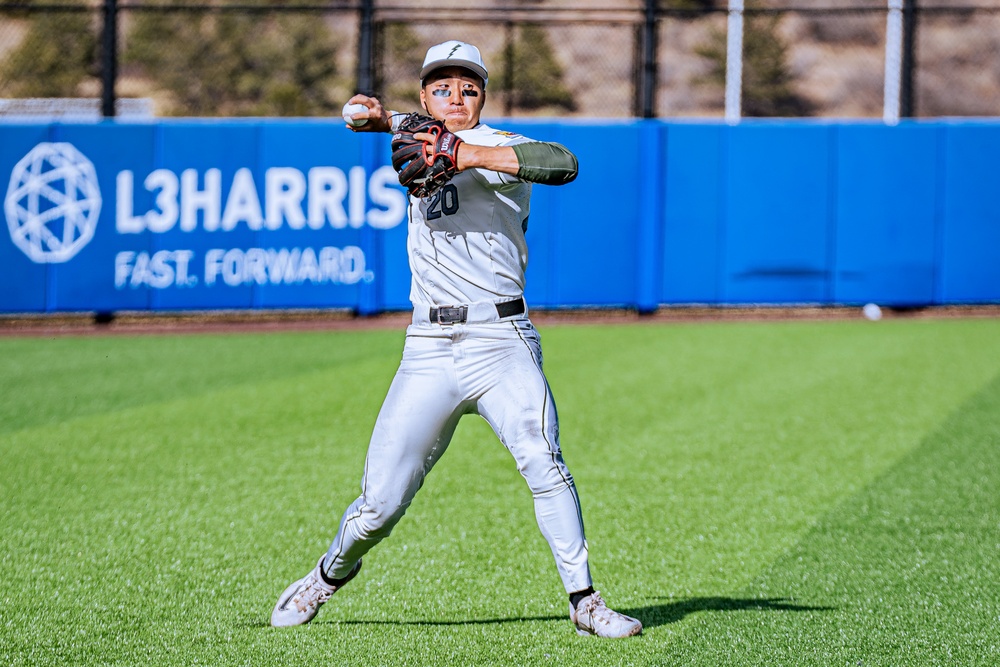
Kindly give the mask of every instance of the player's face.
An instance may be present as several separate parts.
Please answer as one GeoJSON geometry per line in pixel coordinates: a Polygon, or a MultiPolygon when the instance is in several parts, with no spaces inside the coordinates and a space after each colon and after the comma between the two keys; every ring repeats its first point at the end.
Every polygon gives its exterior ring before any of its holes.
{"type": "Polygon", "coordinates": [[[441,68],[429,76],[420,92],[421,106],[434,118],[443,121],[448,130],[454,132],[474,127],[478,124],[485,100],[485,91],[482,86],[482,81],[473,73],[458,67],[441,68]]]}

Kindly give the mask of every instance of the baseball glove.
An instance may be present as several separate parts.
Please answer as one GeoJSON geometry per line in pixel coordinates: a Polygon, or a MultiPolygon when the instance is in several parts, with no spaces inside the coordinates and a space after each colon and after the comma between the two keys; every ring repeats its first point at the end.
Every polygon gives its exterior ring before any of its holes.
{"type": "Polygon", "coordinates": [[[407,188],[409,194],[421,198],[430,196],[451,180],[457,172],[457,150],[462,141],[459,137],[447,130],[443,122],[417,113],[410,113],[401,123],[391,142],[393,167],[398,172],[400,184],[407,188]],[[425,142],[414,138],[416,133],[427,133],[433,135],[433,141],[425,142]]]}

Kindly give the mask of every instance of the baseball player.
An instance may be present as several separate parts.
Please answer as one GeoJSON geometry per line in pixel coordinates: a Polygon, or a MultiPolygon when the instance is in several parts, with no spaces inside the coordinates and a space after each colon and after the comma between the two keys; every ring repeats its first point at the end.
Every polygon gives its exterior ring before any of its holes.
{"type": "Polygon", "coordinates": [[[403,356],[374,426],[364,469],[361,494],[345,511],[331,545],[309,574],[289,586],[279,598],[270,618],[273,627],[307,624],[330,597],[359,573],[364,555],[388,534],[402,517],[433,465],[444,453],[463,414],[483,416],[510,452],[533,495],[537,524],[550,547],[569,600],[569,617],[580,635],[624,637],[641,633],[640,621],[609,609],[593,587],[579,501],[574,483],[561,455],[556,408],[543,370],[539,335],[531,323],[523,296],[527,250],[525,239],[532,183],[559,185],[575,179],[577,158],[563,146],[496,130],[479,122],[487,94],[488,73],[477,47],[454,40],[430,47],[421,70],[420,103],[428,117],[413,119],[384,109],[376,98],[356,94],[350,101],[367,107],[350,118],[368,120],[352,130],[393,132],[393,162],[410,193],[407,249],[411,271],[412,324],[407,327],[403,356]]]}

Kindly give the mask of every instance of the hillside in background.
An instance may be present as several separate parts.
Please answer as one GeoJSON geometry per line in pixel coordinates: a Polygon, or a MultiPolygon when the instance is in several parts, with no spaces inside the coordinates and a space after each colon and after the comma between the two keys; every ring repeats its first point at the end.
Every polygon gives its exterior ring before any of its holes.
{"type": "MultiPolygon", "coordinates": [[[[376,92],[390,107],[409,108],[415,105],[415,77],[425,48],[453,36],[480,45],[491,71],[490,110],[493,114],[627,118],[634,115],[642,2],[628,0],[611,9],[597,0],[511,0],[469,8],[457,1],[412,0],[404,6],[377,7],[376,92]],[[426,9],[415,20],[413,7],[426,9]]],[[[152,98],[158,115],[331,115],[354,90],[359,22],[354,9],[300,14],[255,13],[240,19],[238,29],[220,30],[217,19],[200,12],[148,12],[133,4],[121,12],[118,96],[152,98]],[[295,17],[303,20],[294,34],[282,27],[295,17]],[[316,68],[322,58],[330,59],[329,67],[316,68]],[[158,23],[165,34],[156,40],[158,23]]],[[[746,16],[743,113],[757,115],[875,118],[882,116],[886,24],[885,3],[868,0],[794,0],[796,9],[763,0],[747,8],[772,10],[746,16]]],[[[921,11],[915,35],[915,107],[917,116],[989,116],[1000,110],[1000,0],[966,0],[961,7],[921,11]]],[[[724,108],[725,3],[711,0],[663,0],[659,24],[656,111],[660,117],[720,117],[724,108]]],[[[96,38],[77,39],[71,51],[55,17],[70,21],[70,12],[36,14],[0,9],[0,97],[96,97],[101,94],[96,38]],[[36,35],[42,22],[58,39],[36,35]]],[[[96,13],[86,25],[98,26],[96,13]]]]}

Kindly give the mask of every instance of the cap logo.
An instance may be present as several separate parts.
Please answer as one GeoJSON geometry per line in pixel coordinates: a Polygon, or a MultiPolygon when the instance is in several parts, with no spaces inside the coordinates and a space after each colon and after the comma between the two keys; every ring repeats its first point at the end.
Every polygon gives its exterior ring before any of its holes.
{"type": "Polygon", "coordinates": [[[457,50],[464,44],[458,43],[452,49],[448,55],[448,58],[451,58],[457,50]]]}

